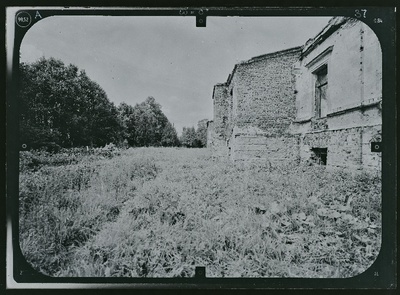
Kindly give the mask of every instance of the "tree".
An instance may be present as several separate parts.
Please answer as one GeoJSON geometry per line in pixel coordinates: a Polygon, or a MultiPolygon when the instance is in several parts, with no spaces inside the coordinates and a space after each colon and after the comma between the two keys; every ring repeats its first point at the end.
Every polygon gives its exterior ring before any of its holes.
{"type": "Polygon", "coordinates": [[[157,146],[161,145],[157,141],[157,131],[158,123],[154,109],[158,106],[150,103],[153,101],[148,98],[144,102],[135,105],[134,109],[135,125],[136,126],[135,139],[136,146],[157,146]]]}
{"type": "Polygon", "coordinates": [[[207,125],[208,119],[203,119],[198,122],[196,133],[196,137],[197,141],[196,143],[198,147],[206,147],[207,143],[207,125]]]}
{"type": "Polygon", "coordinates": [[[133,107],[123,102],[117,107],[109,100],[104,90],[95,82],[88,77],[84,70],[80,70],[74,65],[65,66],[62,61],[52,58],[48,59],[42,58],[33,63],[20,63],[20,90],[19,95],[20,111],[20,140],[31,148],[52,148],[86,146],[103,146],[111,142],[116,143],[126,142],[131,146],[175,146],[180,144],[174,127],[163,113],[160,106],[153,97],[149,97],[143,102],[133,107]]]}
{"type": "Polygon", "coordinates": [[[123,139],[127,139],[129,146],[179,146],[179,140],[174,126],[169,121],[162,111],[160,106],[153,97],[148,97],[144,102],[137,104],[133,107],[123,103],[118,107],[119,120],[123,130],[121,132],[123,139]]]}
{"type": "Polygon", "coordinates": [[[83,137],[78,138],[79,145],[103,146],[111,142],[118,142],[120,139],[120,125],[118,119],[118,113],[117,109],[113,103],[109,101],[105,92],[98,84],[88,78],[85,72],[81,71],[79,78],[80,93],[80,97],[83,103],[81,103],[80,116],[82,123],[81,129],[78,127],[75,129],[83,131],[83,137]]]}
{"type": "Polygon", "coordinates": [[[186,147],[197,147],[196,138],[196,132],[194,127],[183,127],[183,130],[182,135],[180,140],[182,145],[186,147]]]}
{"type": "Polygon", "coordinates": [[[121,128],[118,121],[117,110],[113,103],[109,101],[105,92],[100,86],[89,78],[84,71],[78,72],[78,67],[72,64],[65,66],[63,62],[54,58],[46,59],[44,57],[33,63],[21,63],[20,68],[19,102],[20,106],[20,140],[31,148],[68,147],[82,146],[86,145],[101,146],[111,142],[118,141],[120,137],[119,133],[121,128]]]}
{"type": "Polygon", "coordinates": [[[134,114],[135,112],[133,107],[123,102],[119,105],[117,109],[118,111],[118,117],[122,131],[121,129],[121,136],[123,140],[126,140],[129,146],[135,146],[136,144],[136,127],[135,125],[136,123],[134,114]]]}
{"type": "Polygon", "coordinates": [[[161,145],[164,146],[168,147],[173,146],[179,146],[180,144],[175,127],[169,122],[168,121],[163,130],[161,141],[161,145]]]}
{"type": "Polygon", "coordinates": [[[207,124],[208,120],[207,119],[203,119],[198,122],[197,126],[197,130],[193,127],[184,127],[183,130],[181,138],[181,144],[186,147],[196,147],[201,148],[206,146],[207,144],[207,124]]]}

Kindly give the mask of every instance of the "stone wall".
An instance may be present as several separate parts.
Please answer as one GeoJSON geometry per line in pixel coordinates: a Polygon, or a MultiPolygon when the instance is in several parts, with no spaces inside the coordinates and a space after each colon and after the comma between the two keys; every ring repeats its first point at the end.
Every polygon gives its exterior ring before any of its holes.
{"type": "Polygon", "coordinates": [[[312,158],[312,148],[327,148],[327,161],[326,166],[357,169],[365,168],[370,169],[380,170],[381,162],[381,154],[371,152],[371,141],[379,141],[381,132],[381,127],[379,126],[357,127],[333,130],[327,130],[319,132],[311,132],[304,134],[300,137],[300,155],[301,161],[307,161],[312,158]]]}
{"type": "Polygon", "coordinates": [[[213,96],[214,105],[213,132],[210,136],[214,154],[218,156],[228,156],[233,160],[265,160],[273,162],[286,161],[309,161],[314,153],[327,151],[326,166],[334,167],[362,168],[380,170],[381,154],[371,152],[371,141],[381,141],[382,59],[379,41],[371,29],[366,25],[359,21],[341,17],[331,19],[330,23],[315,38],[311,39],[303,46],[259,56],[237,64],[226,82],[215,86],[213,96]],[[324,100],[324,111],[317,112],[316,93],[316,82],[323,68],[327,69],[327,88],[324,100]]]}
{"type": "Polygon", "coordinates": [[[214,135],[214,125],[212,120],[207,122],[207,145],[206,143],[207,148],[211,148],[212,147],[214,143],[213,142],[215,136],[214,135]]]}
{"type": "Polygon", "coordinates": [[[290,161],[298,158],[298,153],[294,154],[298,149],[296,140],[284,139],[283,135],[289,136],[288,128],[295,116],[294,76],[292,70],[294,62],[299,58],[301,47],[290,49],[268,54],[254,58],[236,65],[226,84],[227,88],[226,108],[228,109],[227,123],[224,127],[226,131],[225,136],[228,143],[228,152],[232,160],[259,159],[267,159],[279,161],[285,158],[290,161]]]}
{"type": "Polygon", "coordinates": [[[227,132],[228,120],[230,115],[230,111],[228,103],[229,96],[228,89],[226,84],[218,84],[214,86],[213,97],[213,103],[214,113],[212,127],[212,144],[211,144],[214,156],[228,156],[228,149],[226,140],[227,138],[227,132]]]}
{"type": "Polygon", "coordinates": [[[247,134],[235,134],[234,146],[231,150],[230,158],[235,161],[241,161],[258,160],[266,161],[273,164],[278,164],[284,162],[294,162],[298,163],[300,159],[299,156],[299,137],[294,135],[292,136],[278,136],[262,134],[255,135],[247,134]]]}
{"type": "Polygon", "coordinates": [[[257,57],[245,62],[240,63],[236,67],[229,85],[229,89],[232,99],[232,113],[233,111],[232,125],[240,128],[248,126],[254,126],[266,132],[271,135],[279,135],[287,132],[287,129],[295,116],[294,76],[292,72],[293,65],[298,59],[302,48],[299,47],[294,48],[257,57]]]}
{"type": "Polygon", "coordinates": [[[361,153],[362,155],[362,167],[368,169],[376,171],[380,171],[382,163],[382,154],[379,152],[371,152],[371,142],[381,142],[382,140],[381,125],[374,125],[376,126],[362,127],[361,153]]]}
{"type": "Polygon", "coordinates": [[[294,72],[296,76],[296,118],[290,129],[293,134],[301,134],[300,145],[300,156],[303,162],[309,160],[312,154],[312,148],[327,148],[327,166],[335,167],[364,168],[380,169],[381,159],[381,154],[371,152],[370,141],[380,141],[382,118],[380,107],[382,98],[382,64],[381,51],[378,39],[369,27],[361,22],[345,18],[332,18],[330,25],[334,30],[323,31],[304,47],[300,59],[295,66],[294,72]],[[327,66],[327,74],[326,115],[320,118],[316,116],[315,89],[316,73],[321,66],[327,66]]]}

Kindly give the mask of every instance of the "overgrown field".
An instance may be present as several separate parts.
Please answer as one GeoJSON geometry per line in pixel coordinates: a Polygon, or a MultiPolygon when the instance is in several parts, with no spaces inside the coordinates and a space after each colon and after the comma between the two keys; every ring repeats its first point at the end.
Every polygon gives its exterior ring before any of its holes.
{"type": "Polygon", "coordinates": [[[20,244],[22,252],[34,268],[45,274],[53,276],[174,277],[194,277],[195,266],[206,266],[207,277],[352,277],[365,271],[375,260],[380,249],[381,235],[381,177],[361,173],[351,174],[341,171],[326,171],[325,167],[284,165],[274,166],[263,163],[244,164],[212,159],[207,149],[160,148],[140,148],[121,151],[113,150],[86,155],[75,151],[52,155],[43,153],[21,152],[20,172],[20,244]]]}

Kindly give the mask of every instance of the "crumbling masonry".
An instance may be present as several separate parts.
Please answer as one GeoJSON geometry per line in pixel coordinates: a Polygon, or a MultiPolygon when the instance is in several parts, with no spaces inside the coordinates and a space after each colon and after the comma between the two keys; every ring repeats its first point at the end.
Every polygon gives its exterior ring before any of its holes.
{"type": "Polygon", "coordinates": [[[381,159],[380,153],[371,152],[371,142],[381,142],[381,123],[382,80],[381,49],[377,37],[369,27],[361,22],[347,18],[337,17],[331,19],[328,25],[315,37],[302,46],[259,56],[237,64],[225,83],[215,85],[213,93],[214,115],[213,120],[208,122],[208,145],[216,157],[228,157],[233,160],[266,160],[270,162],[293,161],[297,162],[306,161],[336,167],[380,169],[381,159]]]}

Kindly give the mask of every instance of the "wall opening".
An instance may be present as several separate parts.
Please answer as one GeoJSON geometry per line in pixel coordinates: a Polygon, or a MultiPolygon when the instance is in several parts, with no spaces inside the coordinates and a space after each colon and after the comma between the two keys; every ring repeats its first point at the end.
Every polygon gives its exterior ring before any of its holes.
{"type": "Polygon", "coordinates": [[[326,165],[327,163],[327,148],[312,148],[311,151],[312,151],[311,160],[315,163],[321,165],[326,165]]]}
{"type": "Polygon", "coordinates": [[[316,118],[326,117],[327,113],[327,98],[328,76],[328,69],[326,64],[313,73],[316,77],[315,88],[315,114],[316,118]]]}

